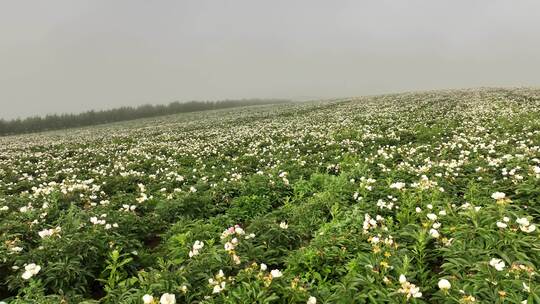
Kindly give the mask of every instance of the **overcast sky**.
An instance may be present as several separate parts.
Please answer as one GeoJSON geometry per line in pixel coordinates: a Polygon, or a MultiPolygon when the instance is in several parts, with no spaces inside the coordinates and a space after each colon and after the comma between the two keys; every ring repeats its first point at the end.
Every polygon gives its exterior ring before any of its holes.
{"type": "Polygon", "coordinates": [[[301,99],[339,97],[411,90],[484,86],[540,86],[540,0],[447,0],[344,1],[338,0],[226,0],[161,1],[135,0],[52,0],[48,1],[0,0],[0,119],[60,112],[78,112],[91,109],[105,109],[125,105],[178,101],[255,97],[279,97],[301,99]]]}

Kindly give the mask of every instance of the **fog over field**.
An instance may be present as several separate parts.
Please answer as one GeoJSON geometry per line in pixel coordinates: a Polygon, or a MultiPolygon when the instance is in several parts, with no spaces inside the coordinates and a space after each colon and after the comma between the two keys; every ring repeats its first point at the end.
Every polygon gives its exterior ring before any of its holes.
{"type": "Polygon", "coordinates": [[[425,89],[488,86],[537,86],[540,82],[540,32],[540,1],[494,1],[490,0],[426,1],[258,1],[248,0],[226,1],[101,1],[10,1],[0,0],[0,118],[7,119],[52,113],[74,112],[148,103],[166,103],[176,100],[210,100],[251,97],[268,98],[316,99],[425,89]]]}

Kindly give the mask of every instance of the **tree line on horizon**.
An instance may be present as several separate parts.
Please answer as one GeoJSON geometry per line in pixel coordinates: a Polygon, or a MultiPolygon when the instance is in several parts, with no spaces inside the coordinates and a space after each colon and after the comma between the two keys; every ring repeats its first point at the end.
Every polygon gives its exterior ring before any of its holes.
{"type": "Polygon", "coordinates": [[[238,100],[208,101],[173,102],[168,104],[160,105],[152,105],[148,104],[135,107],[129,107],[127,106],[113,109],[96,111],[92,110],[76,114],[52,114],[44,116],[35,116],[22,119],[18,119],[8,120],[0,119],[0,136],[22,134],[43,131],[55,130],[96,125],[101,124],[116,122],[181,113],[245,106],[285,103],[290,102],[290,100],[280,99],[242,99],[238,100]]]}

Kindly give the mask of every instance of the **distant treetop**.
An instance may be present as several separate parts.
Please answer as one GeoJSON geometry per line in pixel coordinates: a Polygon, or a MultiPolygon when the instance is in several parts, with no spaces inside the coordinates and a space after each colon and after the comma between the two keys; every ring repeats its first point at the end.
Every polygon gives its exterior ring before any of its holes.
{"type": "Polygon", "coordinates": [[[278,99],[241,99],[239,100],[207,101],[173,102],[165,105],[143,105],[136,107],[122,107],[109,110],[96,111],[92,110],[77,114],[60,114],[48,115],[43,117],[39,116],[31,117],[23,119],[6,120],[0,119],[0,136],[71,128],[95,125],[136,119],[181,113],[254,105],[275,104],[291,102],[290,100],[278,99]]]}

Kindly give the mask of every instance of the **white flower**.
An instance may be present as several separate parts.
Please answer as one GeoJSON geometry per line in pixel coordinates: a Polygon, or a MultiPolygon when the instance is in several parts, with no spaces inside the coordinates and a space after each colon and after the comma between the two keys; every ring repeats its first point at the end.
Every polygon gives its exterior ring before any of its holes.
{"type": "Polygon", "coordinates": [[[430,213],[425,216],[427,216],[429,220],[435,221],[437,219],[437,215],[432,213],[430,213]]]}
{"type": "Polygon", "coordinates": [[[160,299],[160,304],[174,304],[176,303],[176,299],[174,294],[172,294],[166,293],[162,295],[160,299]]]}
{"type": "Polygon", "coordinates": [[[15,252],[20,252],[24,249],[22,247],[16,246],[15,247],[11,247],[10,250],[10,251],[15,252]]]}
{"type": "Polygon", "coordinates": [[[490,265],[496,269],[498,271],[502,271],[505,267],[505,262],[501,260],[496,258],[492,258],[489,263],[489,265],[490,265]]]}
{"type": "Polygon", "coordinates": [[[397,183],[392,183],[390,186],[390,188],[396,189],[398,190],[403,189],[406,185],[405,183],[401,182],[395,182],[397,183]]]}
{"type": "Polygon", "coordinates": [[[281,229],[288,229],[288,224],[285,222],[281,222],[279,226],[280,226],[281,229]]]}
{"type": "Polygon", "coordinates": [[[520,230],[527,233],[530,233],[535,231],[536,227],[533,223],[532,225],[526,226],[520,226],[520,230]]]}
{"type": "Polygon", "coordinates": [[[204,247],[204,243],[198,240],[197,239],[192,247],[192,249],[189,253],[189,256],[190,258],[199,254],[199,250],[200,250],[204,247]]]}
{"type": "Polygon", "coordinates": [[[230,242],[226,242],[224,245],[224,249],[227,251],[231,251],[235,249],[235,248],[234,244],[230,242]]]}
{"type": "Polygon", "coordinates": [[[306,303],[307,304],[315,304],[317,303],[317,299],[314,297],[312,296],[311,295],[306,303]]]}
{"type": "Polygon", "coordinates": [[[494,192],[491,196],[493,199],[498,200],[504,199],[506,197],[505,193],[499,192],[494,192]]]}
{"type": "Polygon", "coordinates": [[[520,230],[527,233],[531,233],[531,232],[535,231],[536,227],[534,224],[530,224],[529,220],[527,218],[523,217],[524,218],[519,218],[515,221],[520,225],[520,230]]]}
{"type": "Polygon", "coordinates": [[[245,234],[245,232],[241,227],[237,226],[234,228],[234,232],[239,235],[241,235],[245,234]]]}
{"type": "Polygon", "coordinates": [[[421,293],[419,287],[414,286],[416,285],[411,284],[412,286],[410,290],[411,290],[411,295],[412,293],[413,298],[418,298],[422,297],[422,291],[421,293]]]}
{"type": "Polygon", "coordinates": [[[105,220],[100,220],[96,217],[92,217],[91,216],[90,221],[92,224],[96,225],[100,224],[103,225],[105,224],[105,220]]]}
{"type": "Polygon", "coordinates": [[[437,222],[436,222],[431,226],[435,229],[439,229],[441,227],[441,223],[437,222]]]}
{"type": "Polygon", "coordinates": [[[445,279],[441,279],[440,281],[439,279],[438,285],[439,289],[443,290],[447,290],[451,288],[451,285],[449,281],[445,279]]]}
{"type": "Polygon", "coordinates": [[[508,217],[503,217],[503,221],[505,222],[509,222],[510,220],[510,218],[508,217]]]}
{"type": "Polygon", "coordinates": [[[282,276],[282,272],[280,271],[281,270],[275,269],[271,271],[271,274],[272,278],[278,278],[282,276]]]}
{"type": "Polygon", "coordinates": [[[260,266],[261,271],[266,271],[267,269],[267,265],[263,263],[261,263],[260,266]]]}
{"type": "Polygon", "coordinates": [[[62,232],[62,228],[58,227],[54,228],[41,230],[39,233],[38,231],[38,233],[41,238],[44,238],[55,235],[55,234],[60,233],[61,230],[62,232]]]}
{"type": "Polygon", "coordinates": [[[429,234],[434,238],[439,238],[440,234],[439,234],[438,230],[434,229],[430,229],[429,234]]]}
{"type": "Polygon", "coordinates": [[[200,241],[196,240],[193,246],[193,249],[199,250],[203,248],[204,247],[204,243],[200,241]]]}
{"type": "Polygon", "coordinates": [[[530,286],[529,286],[524,282],[522,282],[523,287],[523,291],[525,291],[529,293],[530,293],[530,286]]]}
{"type": "Polygon", "coordinates": [[[233,253],[232,258],[235,264],[239,265],[240,263],[241,265],[241,261],[240,257],[235,254],[234,255],[233,253]]]}
{"type": "Polygon", "coordinates": [[[530,223],[529,222],[527,218],[519,218],[515,221],[520,225],[525,226],[529,226],[530,223]]]}
{"type": "Polygon", "coordinates": [[[217,294],[215,293],[220,293],[222,289],[221,288],[219,285],[215,285],[213,288],[213,289],[212,293],[217,294]]]}
{"type": "Polygon", "coordinates": [[[405,275],[401,274],[399,278],[399,281],[401,285],[401,288],[397,291],[404,294],[405,294],[408,300],[412,295],[413,298],[417,298],[422,297],[422,293],[420,291],[419,287],[407,281],[405,275]]]}
{"type": "Polygon", "coordinates": [[[401,274],[399,278],[399,282],[402,284],[406,283],[407,281],[407,280],[405,276],[406,275],[401,274]]]}
{"type": "Polygon", "coordinates": [[[226,277],[225,276],[223,270],[220,269],[218,272],[218,274],[216,274],[216,278],[219,279],[226,277]]]}
{"type": "Polygon", "coordinates": [[[146,294],[145,294],[142,298],[144,304],[150,304],[154,303],[154,297],[152,295],[146,294]]]}
{"type": "Polygon", "coordinates": [[[499,221],[496,223],[497,227],[502,229],[507,227],[507,224],[503,222],[499,222],[499,221]]]}
{"type": "Polygon", "coordinates": [[[25,280],[27,280],[31,278],[33,276],[32,273],[31,273],[27,271],[25,271],[22,275],[21,277],[25,280]]]}
{"type": "Polygon", "coordinates": [[[27,280],[41,271],[39,270],[42,268],[34,263],[32,263],[25,266],[25,271],[22,275],[23,280],[27,280]]]}

